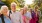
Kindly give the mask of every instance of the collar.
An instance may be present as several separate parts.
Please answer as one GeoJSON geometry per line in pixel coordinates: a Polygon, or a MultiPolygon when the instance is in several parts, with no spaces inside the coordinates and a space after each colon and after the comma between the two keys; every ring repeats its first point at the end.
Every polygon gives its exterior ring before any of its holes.
{"type": "Polygon", "coordinates": [[[15,12],[14,12],[11,10],[12,13],[17,13],[15,12]]]}

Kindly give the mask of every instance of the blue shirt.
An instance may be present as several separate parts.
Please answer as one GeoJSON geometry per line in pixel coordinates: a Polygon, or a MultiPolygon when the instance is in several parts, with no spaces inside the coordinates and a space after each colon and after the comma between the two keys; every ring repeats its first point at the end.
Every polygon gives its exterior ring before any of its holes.
{"type": "MultiPolygon", "coordinates": [[[[11,23],[11,21],[8,17],[7,19],[4,15],[4,19],[5,23],[11,23]]],[[[0,19],[0,23],[2,23],[1,17],[0,19]]]]}
{"type": "Polygon", "coordinates": [[[31,15],[31,14],[32,13],[28,12],[24,14],[26,17],[32,18],[31,15]]]}

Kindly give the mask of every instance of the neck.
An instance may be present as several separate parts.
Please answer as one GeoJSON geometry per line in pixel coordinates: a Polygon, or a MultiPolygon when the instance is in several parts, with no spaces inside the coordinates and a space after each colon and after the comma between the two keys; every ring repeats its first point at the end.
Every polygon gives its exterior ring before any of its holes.
{"type": "Polygon", "coordinates": [[[28,12],[23,13],[26,14],[28,12]]]}
{"type": "Polygon", "coordinates": [[[13,12],[15,12],[14,10],[13,12]]]}
{"type": "Polygon", "coordinates": [[[7,18],[8,18],[7,14],[2,14],[7,18]]]}
{"type": "Polygon", "coordinates": [[[22,15],[24,15],[23,13],[22,15]]]}
{"type": "Polygon", "coordinates": [[[15,12],[17,11],[12,11],[12,10],[10,11],[15,12]]]}
{"type": "Polygon", "coordinates": [[[5,16],[7,16],[7,13],[2,14],[5,16]]]}

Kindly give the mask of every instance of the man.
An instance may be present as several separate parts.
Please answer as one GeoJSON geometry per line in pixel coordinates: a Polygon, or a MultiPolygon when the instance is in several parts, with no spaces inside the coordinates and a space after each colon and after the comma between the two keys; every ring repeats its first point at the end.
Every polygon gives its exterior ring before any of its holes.
{"type": "Polygon", "coordinates": [[[31,19],[31,13],[28,11],[27,13],[27,8],[29,7],[25,6],[24,7],[24,14],[27,18],[26,23],[30,23],[29,22],[31,19]]]}
{"type": "Polygon", "coordinates": [[[11,12],[10,14],[9,12],[12,23],[20,23],[20,16],[19,12],[16,12],[16,3],[12,2],[11,5],[11,12]]]}

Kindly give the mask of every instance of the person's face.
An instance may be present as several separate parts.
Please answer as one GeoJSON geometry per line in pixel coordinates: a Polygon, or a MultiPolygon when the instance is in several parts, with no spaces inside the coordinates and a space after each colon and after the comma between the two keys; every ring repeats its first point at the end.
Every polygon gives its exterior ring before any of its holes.
{"type": "Polygon", "coordinates": [[[36,7],[34,10],[35,11],[37,11],[36,7]]]}
{"type": "Polygon", "coordinates": [[[24,12],[22,9],[20,12],[23,16],[24,12]]]}
{"type": "Polygon", "coordinates": [[[14,13],[16,10],[16,5],[12,4],[14,5],[11,5],[11,9],[14,13]]]}
{"type": "Polygon", "coordinates": [[[30,12],[32,12],[32,9],[30,9],[30,12]]]}
{"type": "Polygon", "coordinates": [[[9,11],[7,10],[9,9],[5,8],[1,11],[5,14],[9,11]]]}
{"type": "Polygon", "coordinates": [[[27,9],[24,9],[24,15],[27,11],[27,9]]]}

